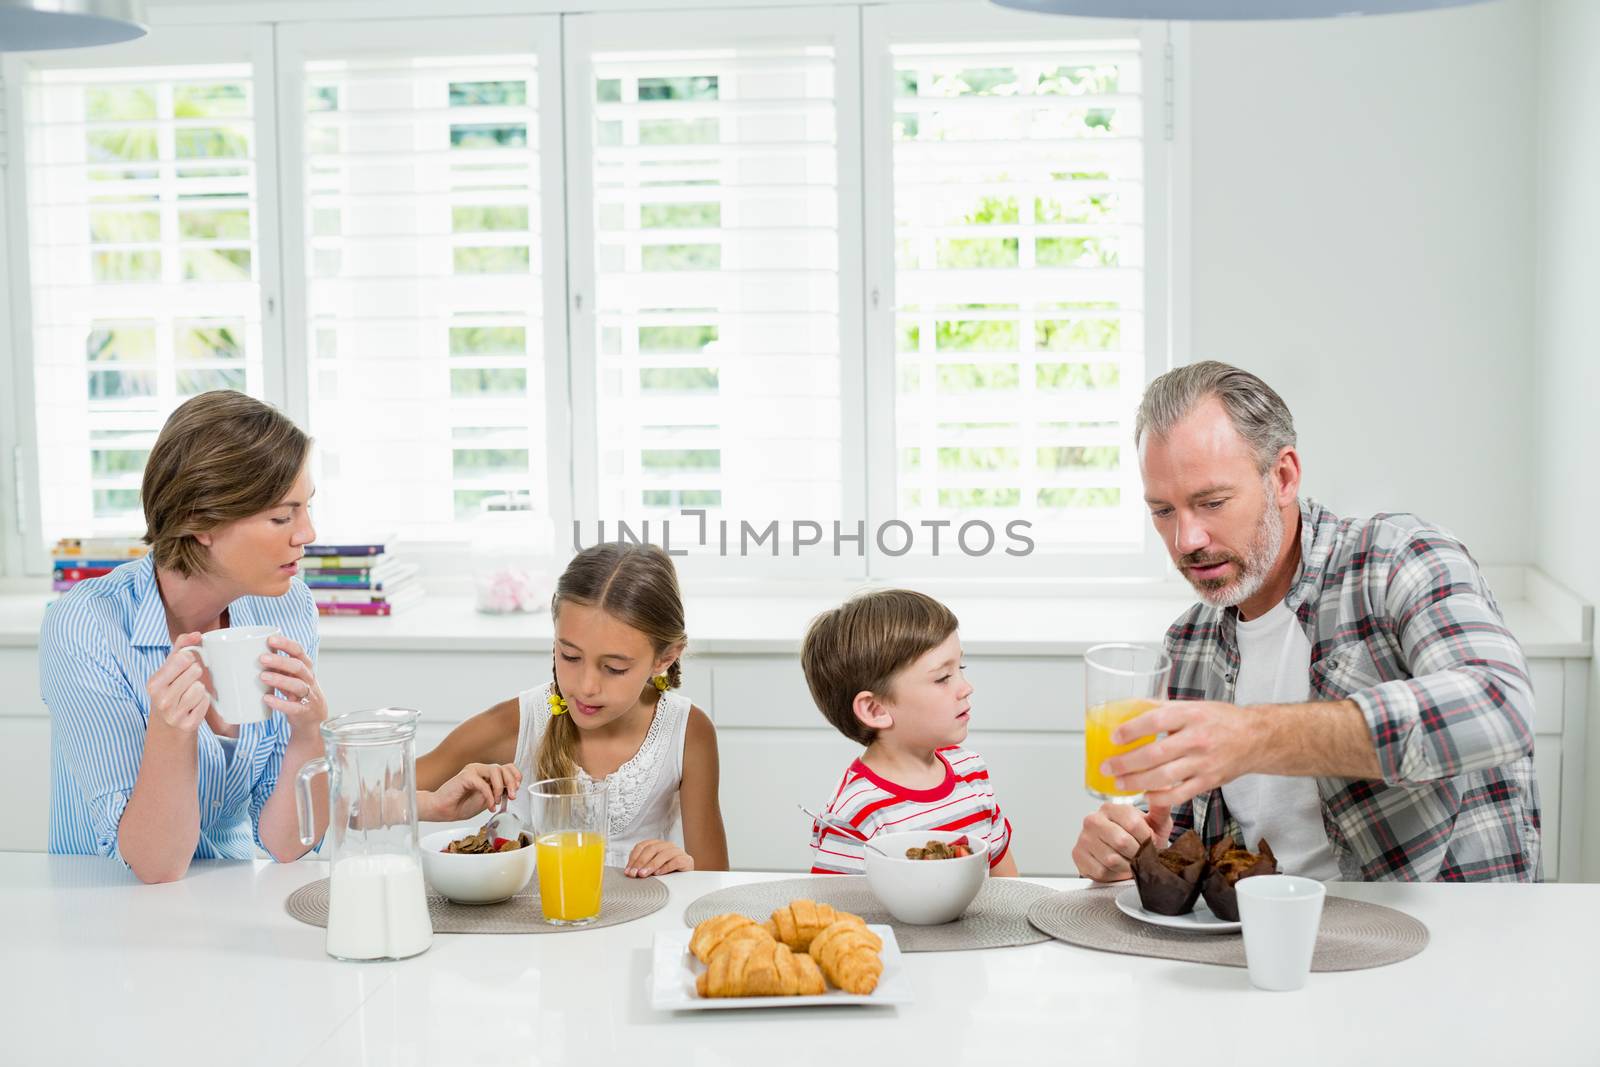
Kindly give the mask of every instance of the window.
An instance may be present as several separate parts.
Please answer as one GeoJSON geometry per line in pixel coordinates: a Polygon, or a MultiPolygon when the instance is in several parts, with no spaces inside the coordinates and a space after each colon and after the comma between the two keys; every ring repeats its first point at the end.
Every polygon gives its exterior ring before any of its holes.
{"type": "Polygon", "coordinates": [[[137,531],[142,465],[168,412],[196,391],[238,387],[277,405],[316,437],[317,524],[324,538],[405,539],[430,568],[467,569],[462,546],[511,539],[559,562],[574,544],[629,532],[661,543],[666,521],[685,577],[1156,576],[1164,558],[1143,517],[1129,424],[1143,385],[1165,364],[1169,224],[1167,38],[1160,26],[1021,14],[974,1],[619,13],[614,13],[434,19],[372,17],[252,24],[245,8],[207,10],[216,25],[166,26],[131,44],[6,59],[15,181],[5,264],[28,396],[15,398],[17,442],[41,457],[16,496],[25,502],[24,567],[38,573],[53,538],[137,531]]]}
{"type": "Polygon", "coordinates": [[[979,549],[1016,519],[1030,523],[1028,536],[1047,554],[1108,548],[1138,555],[1146,530],[1131,442],[1131,419],[1148,375],[1147,309],[1151,306],[1147,254],[1146,45],[1135,26],[1068,20],[1046,25],[1058,36],[1016,32],[1003,17],[972,23],[970,8],[942,8],[944,19],[895,10],[877,12],[875,44],[887,53],[884,120],[888,125],[893,231],[882,233],[884,273],[892,275],[892,385],[895,415],[881,509],[914,527],[949,523],[943,553],[979,549]],[[955,535],[968,522],[981,523],[960,545],[955,535]]]}
{"type": "MultiPolygon", "coordinates": [[[[681,509],[706,509],[711,519],[764,527],[773,520],[838,520],[842,502],[839,80],[834,39],[837,18],[821,13],[728,14],[711,24],[676,19],[582,19],[573,38],[583,57],[588,166],[575,179],[574,236],[591,230],[596,307],[575,353],[592,345],[596,435],[584,444],[596,450],[595,490],[584,517],[632,520],[674,518],[681,509]]],[[[696,523],[680,519],[681,541],[696,523]]]]}
{"type": "Polygon", "coordinates": [[[139,487],[145,460],[164,419],[179,402],[207,389],[232,388],[262,396],[264,347],[260,250],[263,223],[258,169],[264,124],[256,67],[247,61],[183,65],[43,66],[32,70],[24,85],[31,306],[43,543],[63,536],[143,532],[139,487]]]}
{"type": "Polygon", "coordinates": [[[299,86],[301,161],[299,196],[310,426],[320,445],[320,497],[325,525],[366,535],[442,540],[469,535],[488,511],[525,510],[530,526],[549,531],[546,357],[548,348],[546,276],[551,250],[543,212],[546,95],[536,43],[554,29],[535,20],[511,20],[463,31],[440,23],[384,28],[339,25],[291,35],[287,46],[299,86]]]}

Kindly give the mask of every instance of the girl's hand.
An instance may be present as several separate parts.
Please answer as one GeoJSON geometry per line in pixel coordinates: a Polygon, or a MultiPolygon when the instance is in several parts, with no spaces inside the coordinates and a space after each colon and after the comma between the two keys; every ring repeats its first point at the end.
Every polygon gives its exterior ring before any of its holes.
{"type": "Polygon", "coordinates": [[[198,655],[189,653],[186,649],[199,647],[201,635],[196,632],[179,635],[171,653],[147,683],[146,690],[150,700],[150,722],[188,733],[196,732],[211,706],[211,699],[205,683],[205,671],[198,655]]]}
{"type": "Polygon", "coordinates": [[[521,781],[521,771],[513,764],[491,764],[473,763],[466,766],[437,790],[418,792],[418,819],[433,822],[447,822],[465,819],[498,805],[501,798],[514,799],[521,781]]]}
{"type": "Polygon", "coordinates": [[[283,712],[291,725],[291,739],[313,736],[327,716],[326,700],[316,680],[310,659],[301,646],[287,637],[272,636],[267,639],[268,647],[288,655],[264,654],[259,661],[262,668],[261,679],[269,688],[284,693],[285,698],[269,692],[262,699],[271,709],[283,712]]]}
{"type": "Polygon", "coordinates": [[[695,868],[693,858],[684,850],[671,842],[663,840],[646,840],[638,843],[632,851],[627,862],[624,873],[629,877],[641,878],[681,871],[691,871],[695,868]]]}

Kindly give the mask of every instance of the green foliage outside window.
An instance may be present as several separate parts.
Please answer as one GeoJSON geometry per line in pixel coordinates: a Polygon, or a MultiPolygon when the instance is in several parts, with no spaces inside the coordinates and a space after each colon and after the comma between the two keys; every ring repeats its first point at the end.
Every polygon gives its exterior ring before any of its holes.
{"type": "Polygon", "coordinates": [[[469,355],[520,355],[526,352],[526,328],[521,326],[472,326],[468,327],[450,327],[449,332],[449,348],[452,356],[469,355]]]}
{"type": "Polygon", "coordinates": [[[719,373],[715,368],[648,368],[640,370],[640,389],[647,392],[716,393],[719,389],[719,373]]]}
{"type": "Polygon", "coordinates": [[[1035,349],[1043,351],[1092,351],[1115,350],[1121,342],[1121,320],[1083,318],[1079,319],[1042,319],[1035,322],[1035,349]]]}
{"type": "Polygon", "coordinates": [[[997,364],[938,364],[937,369],[937,386],[940,393],[956,393],[980,391],[991,391],[1017,388],[1020,381],[1019,365],[1015,363],[997,364]]]}
{"type": "Polygon", "coordinates": [[[1021,490],[1017,488],[975,488],[973,489],[939,489],[938,494],[938,503],[941,508],[964,510],[991,508],[1015,508],[1020,504],[1021,490]]]}
{"type": "Polygon", "coordinates": [[[1055,471],[1093,470],[1098,471],[1114,471],[1120,468],[1120,448],[1116,446],[1052,446],[1037,448],[1036,462],[1039,469],[1055,471]]]}
{"type": "Polygon", "coordinates": [[[527,102],[527,89],[525,81],[517,80],[496,81],[451,82],[449,86],[449,107],[496,106],[524,106],[527,102]]]}
{"type": "Polygon", "coordinates": [[[1044,508],[1114,508],[1120,505],[1121,490],[1117,488],[1107,488],[1055,487],[1039,490],[1037,497],[1037,506],[1044,508]]]}
{"type": "Polygon", "coordinates": [[[1120,366],[1114,362],[1083,363],[1079,362],[1064,363],[1039,363],[1036,368],[1036,387],[1042,390],[1089,390],[1115,388],[1120,382],[1120,366]]]}
{"type": "Polygon", "coordinates": [[[698,352],[718,340],[718,327],[710,325],[665,325],[661,326],[639,326],[638,331],[638,346],[641,353],[685,353],[698,352]]]}
{"type": "Polygon", "coordinates": [[[1020,469],[1022,459],[1017,448],[992,447],[939,447],[938,452],[938,466],[941,471],[999,471],[1020,469]]]}
{"type": "Polygon", "coordinates": [[[455,477],[470,477],[509,472],[526,473],[529,463],[529,450],[509,448],[483,448],[479,449],[453,449],[453,473],[455,477]]]}

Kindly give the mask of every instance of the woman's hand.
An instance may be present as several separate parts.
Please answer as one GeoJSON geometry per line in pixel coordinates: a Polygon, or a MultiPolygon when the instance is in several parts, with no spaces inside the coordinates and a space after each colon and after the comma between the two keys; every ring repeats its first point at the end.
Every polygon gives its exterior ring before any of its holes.
{"type": "Polygon", "coordinates": [[[179,635],[169,656],[147,683],[146,690],[150,700],[150,722],[191,734],[197,731],[211,706],[211,698],[205,684],[205,671],[198,655],[186,650],[199,647],[201,636],[197,631],[179,635]]]}
{"type": "Polygon", "coordinates": [[[498,805],[501,798],[514,799],[521,781],[521,771],[513,764],[491,764],[473,763],[466,766],[437,790],[418,792],[418,817],[425,822],[446,822],[465,819],[498,805]]]}
{"type": "Polygon", "coordinates": [[[271,709],[283,712],[291,725],[291,740],[313,735],[327,717],[326,701],[316,680],[311,662],[304,649],[293,640],[283,636],[272,636],[267,639],[269,648],[287,655],[265,654],[259,659],[263,670],[259,678],[270,688],[284,693],[284,698],[270,692],[262,698],[271,709]]]}
{"type": "Polygon", "coordinates": [[[632,851],[623,872],[629,877],[641,878],[694,869],[693,857],[683,849],[669,841],[652,839],[639,842],[632,851]]]}

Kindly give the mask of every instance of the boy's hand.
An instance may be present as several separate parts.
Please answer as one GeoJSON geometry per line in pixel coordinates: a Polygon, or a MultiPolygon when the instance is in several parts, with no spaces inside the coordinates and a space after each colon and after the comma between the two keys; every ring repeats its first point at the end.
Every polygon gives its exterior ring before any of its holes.
{"type": "Polygon", "coordinates": [[[646,840],[638,843],[629,856],[624,873],[629,877],[641,878],[681,871],[692,871],[694,867],[693,858],[684,850],[671,842],[662,840],[646,840]]]}

